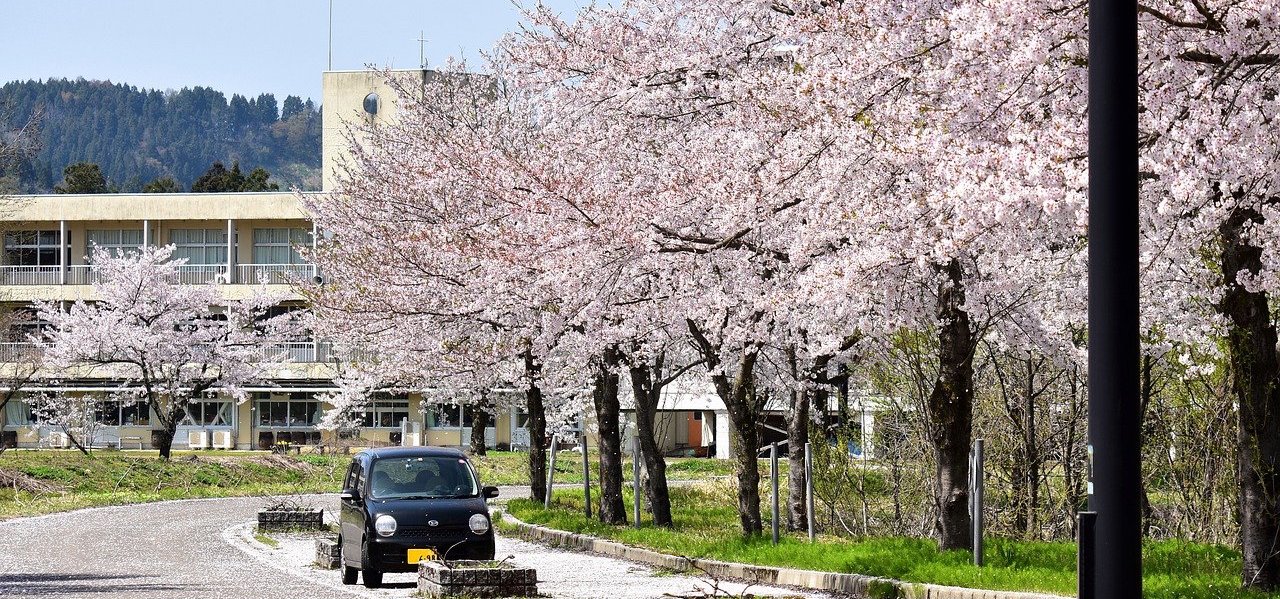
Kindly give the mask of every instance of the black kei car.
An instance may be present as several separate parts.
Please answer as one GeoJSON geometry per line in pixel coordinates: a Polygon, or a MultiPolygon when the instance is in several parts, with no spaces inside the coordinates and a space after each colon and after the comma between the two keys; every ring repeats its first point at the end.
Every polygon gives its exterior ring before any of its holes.
{"type": "Polygon", "coordinates": [[[475,470],[462,452],[453,448],[430,447],[399,447],[363,451],[355,456],[349,468],[341,495],[340,540],[343,584],[355,584],[362,572],[364,586],[371,587],[381,586],[383,573],[417,571],[419,561],[426,559],[464,559],[493,560],[495,551],[494,537],[486,499],[499,496],[497,487],[481,487],[475,470]]]}

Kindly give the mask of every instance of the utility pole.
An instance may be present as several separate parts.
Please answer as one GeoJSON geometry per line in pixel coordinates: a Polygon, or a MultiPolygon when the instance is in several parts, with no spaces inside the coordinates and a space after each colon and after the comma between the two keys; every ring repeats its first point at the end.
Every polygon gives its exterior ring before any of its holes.
{"type": "Polygon", "coordinates": [[[1093,451],[1094,492],[1092,510],[1097,512],[1094,539],[1094,587],[1097,599],[1128,599],[1142,596],[1140,506],[1139,320],[1138,217],[1138,56],[1136,0],[1089,0],[1088,116],[1089,120],[1089,286],[1088,309],[1089,353],[1089,436],[1093,451]]]}
{"type": "Polygon", "coordinates": [[[425,55],[425,45],[428,40],[425,37],[425,31],[420,31],[420,36],[415,41],[419,42],[420,50],[420,69],[426,70],[427,66],[425,55]]]}

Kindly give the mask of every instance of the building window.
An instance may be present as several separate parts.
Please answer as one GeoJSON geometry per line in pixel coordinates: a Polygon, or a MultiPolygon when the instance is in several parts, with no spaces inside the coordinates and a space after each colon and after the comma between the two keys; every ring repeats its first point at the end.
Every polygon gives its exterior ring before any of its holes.
{"type": "Polygon", "coordinates": [[[170,229],[170,243],[176,246],[172,258],[176,259],[185,258],[188,265],[219,265],[227,263],[227,252],[228,246],[227,233],[226,229],[170,229]]]}
{"type": "Polygon", "coordinates": [[[15,397],[6,404],[3,415],[6,426],[20,426],[37,424],[37,418],[25,400],[15,397]]]}
{"type": "Polygon", "coordinates": [[[108,426],[146,426],[150,424],[149,413],[149,405],[144,402],[132,403],[125,403],[114,401],[107,401],[100,404],[97,410],[96,420],[100,424],[108,426]]]}
{"type": "Polygon", "coordinates": [[[88,230],[86,234],[86,247],[91,256],[94,246],[106,251],[113,256],[130,254],[138,252],[143,242],[143,233],[141,229],[131,230],[111,229],[113,230],[88,230]]]}
{"type": "Polygon", "coordinates": [[[289,396],[264,394],[256,394],[255,404],[258,412],[258,425],[265,427],[313,427],[319,423],[323,412],[321,403],[315,399],[314,394],[306,392],[290,393],[289,396]]]}
{"type": "Polygon", "coordinates": [[[363,417],[362,426],[366,428],[396,428],[400,427],[402,420],[409,418],[409,402],[407,397],[381,393],[377,393],[373,398],[363,417]]]}
{"type": "Polygon", "coordinates": [[[312,245],[312,230],[305,228],[255,228],[253,235],[253,264],[309,264],[298,251],[299,247],[312,245]]]}
{"type": "Polygon", "coordinates": [[[5,264],[17,266],[56,266],[60,265],[59,249],[61,245],[59,232],[55,230],[48,231],[9,231],[4,234],[4,252],[5,264]]]}
{"type": "MultiPolygon", "coordinates": [[[[461,427],[473,427],[474,408],[468,405],[448,404],[439,404],[433,406],[426,411],[428,428],[458,428],[461,420],[461,427]]],[[[492,418],[489,422],[490,427],[495,426],[492,418]]]]}
{"type": "Polygon", "coordinates": [[[185,416],[181,421],[183,425],[196,426],[230,426],[232,415],[232,401],[202,401],[200,402],[191,402],[188,406],[185,416]]]}

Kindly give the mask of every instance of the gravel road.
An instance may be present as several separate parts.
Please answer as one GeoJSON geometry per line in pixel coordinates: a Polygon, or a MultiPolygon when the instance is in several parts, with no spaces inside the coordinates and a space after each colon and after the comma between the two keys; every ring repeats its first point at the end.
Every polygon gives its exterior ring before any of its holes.
{"type": "MultiPolygon", "coordinates": [[[[0,596],[116,598],[320,599],[358,597],[409,597],[414,591],[414,575],[387,575],[388,588],[375,591],[341,585],[337,572],[309,568],[311,541],[286,537],[276,550],[253,541],[250,523],[264,502],[261,497],[166,502],[92,509],[0,522],[0,596]]],[[[656,575],[647,567],[622,560],[554,549],[500,536],[497,548],[499,556],[516,555],[515,562],[539,569],[539,590],[546,596],[566,598],[696,596],[708,583],[683,575],[656,575]]],[[[749,593],[773,596],[827,597],[823,595],[752,586],[749,593]]],[[[504,497],[527,495],[527,489],[503,488],[504,497]]],[[[335,505],[333,496],[316,498],[314,505],[335,505]]],[[[732,593],[741,592],[742,585],[721,586],[732,593]]]]}

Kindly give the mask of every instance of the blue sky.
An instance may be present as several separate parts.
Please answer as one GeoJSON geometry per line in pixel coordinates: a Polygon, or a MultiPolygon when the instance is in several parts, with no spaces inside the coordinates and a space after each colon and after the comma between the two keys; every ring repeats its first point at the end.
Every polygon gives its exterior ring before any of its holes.
{"type": "MultiPolygon", "coordinates": [[[[41,0],[5,3],[0,21],[0,82],[57,77],[107,80],[163,90],[202,85],[220,90],[228,95],[273,92],[281,102],[289,93],[320,101],[320,73],[327,68],[329,0],[41,0]]],[[[516,29],[520,17],[510,0],[333,0],[333,69],[361,69],[368,65],[414,68],[419,64],[419,32],[425,32],[428,65],[439,64],[446,56],[463,54],[474,59],[507,32],[516,29]]],[[[543,0],[545,4],[564,14],[571,13],[589,0],[543,0]]]]}

